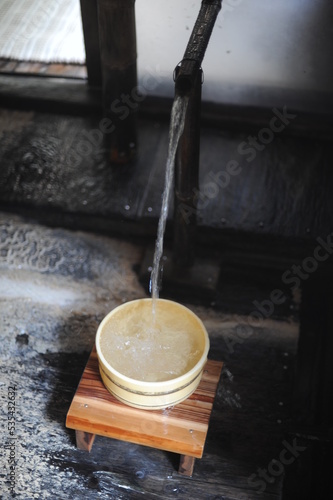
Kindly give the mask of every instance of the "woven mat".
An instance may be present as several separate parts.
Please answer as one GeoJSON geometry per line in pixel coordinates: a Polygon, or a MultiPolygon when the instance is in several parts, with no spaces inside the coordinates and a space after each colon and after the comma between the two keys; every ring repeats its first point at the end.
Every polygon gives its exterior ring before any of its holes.
{"type": "Polygon", "coordinates": [[[85,64],[85,55],[80,6],[79,0],[0,0],[0,58],[6,58],[20,61],[54,63],[70,63],[85,64]]]}

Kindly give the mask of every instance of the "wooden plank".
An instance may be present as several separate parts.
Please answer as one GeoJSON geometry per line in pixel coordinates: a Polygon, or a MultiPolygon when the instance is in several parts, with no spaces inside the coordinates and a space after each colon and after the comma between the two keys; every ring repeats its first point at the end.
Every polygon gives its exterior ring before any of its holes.
{"type": "Polygon", "coordinates": [[[26,61],[22,62],[4,59],[0,59],[0,73],[6,74],[11,73],[21,77],[28,75],[49,76],[67,78],[72,78],[87,79],[87,66],[80,64],[60,64],[40,62],[28,62],[26,61]]]}
{"type": "Polygon", "coordinates": [[[28,74],[36,74],[43,73],[45,67],[44,63],[37,62],[19,61],[17,64],[15,68],[15,73],[28,74]]]}
{"type": "Polygon", "coordinates": [[[67,415],[66,427],[92,434],[96,434],[194,457],[201,458],[203,453],[210,417],[222,367],[222,362],[208,360],[201,381],[196,391],[185,401],[171,408],[150,411],[137,409],[123,404],[108,392],[103,383],[99,373],[98,360],[95,348],[94,347],[67,415]]]}
{"type": "Polygon", "coordinates": [[[76,78],[87,79],[87,67],[84,65],[62,64],[57,64],[54,63],[50,64],[46,64],[43,73],[48,76],[60,77],[67,78],[76,78]]]}

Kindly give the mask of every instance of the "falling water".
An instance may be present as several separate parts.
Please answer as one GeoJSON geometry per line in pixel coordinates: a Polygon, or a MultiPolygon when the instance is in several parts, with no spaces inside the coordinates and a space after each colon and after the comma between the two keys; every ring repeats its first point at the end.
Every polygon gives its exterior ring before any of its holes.
{"type": "Polygon", "coordinates": [[[159,297],[159,287],[160,265],[163,252],[163,242],[168,213],[169,201],[173,184],[175,159],[178,143],[183,131],[184,127],[188,98],[181,96],[177,96],[174,101],[171,114],[171,120],[169,134],[169,138],[168,155],[166,164],[165,185],[163,194],[161,212],[159,220],[155,250],[150,282],[150,290],[153,301],[153,315],[155,316],[156,299],[159,297]]]}

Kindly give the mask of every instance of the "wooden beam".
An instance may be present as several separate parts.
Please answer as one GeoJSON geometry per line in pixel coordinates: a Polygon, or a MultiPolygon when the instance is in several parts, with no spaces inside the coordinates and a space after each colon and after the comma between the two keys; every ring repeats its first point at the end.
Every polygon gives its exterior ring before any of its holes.
{"type": "Polygon", "coordinates": [[[101,61],[99,39],[97,5],[97,0],[80,0],[83,32],[86,56],[86,63],[88,75],[88,81],[90,86],[101,86],[102,84],[101,61]]]}
{"type": "Polygon", "coordinates": [[[140,98],[137,92],[136,39],[135,12],[134,8],[135,0],[98,0],[98,19],[100,42],[104,115],[109,122],[109,126],[115,130],[107,136],[106,146],[109,151],[109,155],[111,163],[126,163],[135,156],[137,140],[136,119],[140,98]]]}

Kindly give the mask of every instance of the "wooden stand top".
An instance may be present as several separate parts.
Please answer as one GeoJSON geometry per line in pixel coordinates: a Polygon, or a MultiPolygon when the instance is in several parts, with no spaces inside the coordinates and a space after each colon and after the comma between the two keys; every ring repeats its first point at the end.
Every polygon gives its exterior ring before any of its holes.
{"type": "Polygon", "coordinates": [[[182,403],[163,410],[144,410],[131,407],[117,400],[105,387],[100,376],[97,354],[94,346],[91,354],[68,412],[66,422],[66,427],[77,430],[143,445],[198,458],[202,457],[205,442],[214,401],[223,363],[218,361],[208,360],[205,366],[200,384],[194,393],[182,403]]]}

